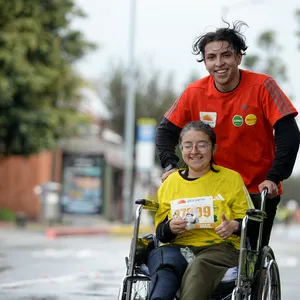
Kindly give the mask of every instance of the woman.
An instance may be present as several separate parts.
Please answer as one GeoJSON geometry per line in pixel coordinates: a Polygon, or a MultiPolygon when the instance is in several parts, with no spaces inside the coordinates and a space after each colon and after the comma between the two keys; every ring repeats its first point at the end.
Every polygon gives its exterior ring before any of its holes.
{"type": "Polygon", "coordinates": [[[155,216],[156,232],[158,238],[164,245],[151,251],[148,260],[148,264],[151,277],[150,299],[173,300],[176,293],[181,284],[181,300],[198,300],[210,299],[212,293],[217,286],[228,269],[238,265],[240,224],[248,209],[254,207],[240,175],[235,171],[216,165],[213,158],[216,148],[216,135],[210,126],[200,121],[187,124],[182,130],[180,136],[180,148],[183,160],[187,167],[171,174],[163,183],[159,189],[158,194],[159,208],[155,216]]]}

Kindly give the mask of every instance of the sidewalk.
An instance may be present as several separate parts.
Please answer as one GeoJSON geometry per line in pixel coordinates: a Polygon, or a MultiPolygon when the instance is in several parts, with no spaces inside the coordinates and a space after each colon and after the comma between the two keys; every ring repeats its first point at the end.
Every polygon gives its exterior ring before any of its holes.
{"type": "MultiPolygon", "coordinates": [[[[88,215],[64,215],[62,223],[57,223],[50,227],[46,224],[35,222],[28,222],[24,228],[21,229],[24,231],[33,232],[37,232],[41,233],[45,235],[49,238],[55,238],[64,236],[77,235],[120,235],[133,236],[133,224],[125,224],[116,221],[114,222],[109,221],[100,216],[88,215]]],[[[11,222],[0,222],[0,231],[5,231],[20,230],[15,223],[11,222]]],[[[154,225],[140,225],[140,234],[144,234],[154,232],[154,225]]]]}

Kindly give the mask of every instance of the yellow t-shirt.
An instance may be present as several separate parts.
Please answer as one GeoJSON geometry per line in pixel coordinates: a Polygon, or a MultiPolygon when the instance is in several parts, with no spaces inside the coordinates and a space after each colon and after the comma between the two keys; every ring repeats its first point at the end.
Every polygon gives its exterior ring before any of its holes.
{"type": "Polygon", "coordinates": [[[162,184],[158,191],[158,197],[159,207],[155,217],[155,224],[156,226],[165,220],[165,218],[172,219],[170,203],[174,200],[202,197],[211,197],[213,202],[214,228],[208,228],[192,229],[177,235],[172,244],[187,246],[205,246],[227,242],[232,244],[236,249],[240,249],[240,239],[237,235],[232,235],[225,241],[215,233],[215,228],[222,223],[221,215],[223,211],[228,220],[241,219],[245,216],[247,210],[253,207],[252,201],[241,177],[237,172],[220,166],[214,166],[219,172],[210,171],[202,177],[191,181],[182,178],[178,171],[171,174],[162,184]]]}

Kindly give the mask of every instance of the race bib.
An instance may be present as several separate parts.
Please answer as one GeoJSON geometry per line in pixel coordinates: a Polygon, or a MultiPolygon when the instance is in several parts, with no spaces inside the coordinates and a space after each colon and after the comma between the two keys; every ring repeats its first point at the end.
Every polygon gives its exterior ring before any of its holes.
{"type": "Polygon", "coordinates": [[[214,228],[214,217],[213,200],[213,196],[204,196],[206,197],[187,198],[183,198],[171,201],[171,208],[172,218],[180,218],[188,221],[187,229],[204,228],[214,228]]]}

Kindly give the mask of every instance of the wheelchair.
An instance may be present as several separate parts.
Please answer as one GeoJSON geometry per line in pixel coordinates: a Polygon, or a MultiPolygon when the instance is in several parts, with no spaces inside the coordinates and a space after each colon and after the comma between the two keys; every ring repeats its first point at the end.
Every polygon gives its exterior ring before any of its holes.
{"type": "MultiPolygon", "coordinates": [[[[265,207],[265,202],[268,189],[264,189],[261,194],[261,205],[260,209],[249,209],[242,221],[241,231],[239,261],[237,267],[231,268],[227,271],[217,288],[213,293],[211,300],[277,300],[281,300],[281,290],[279,270],[271,247],[267,246],[261,247],[262,230],[264,218],[266,218],[265,207]],[[252,250],[246,240],[247,226],[249,219],[259,223],[259,229],[256,248],[252,250]]],[[[154,241],[156,236],[149,234],[139,238],[139,229],[142,210],[156,211],[159,203],[144,199],[135,200],[137,206],[132,239],[130,247],[129,256],[125,258],[126,267],[125,274],[120,285],[118,300],[147,300],[149,291],[151,278],[145,263],[145,259],[149,245],[149,237],[154,247],[158,247],[158,242],[154,241]]],[[[179,300],[180,296],[174,298],[179,300]]]]}

